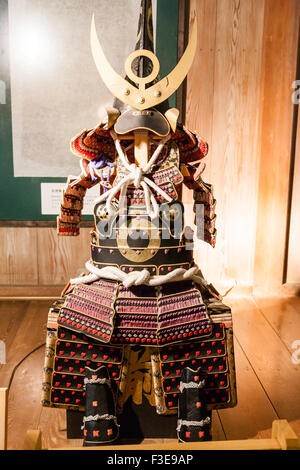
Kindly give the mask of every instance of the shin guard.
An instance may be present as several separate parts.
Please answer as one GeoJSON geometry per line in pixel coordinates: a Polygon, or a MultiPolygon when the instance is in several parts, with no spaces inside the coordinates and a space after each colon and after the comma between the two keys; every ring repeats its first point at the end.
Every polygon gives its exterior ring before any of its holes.
{"type": "Polygon", "coordinates": [[[182,372],[180,386],[180,390],[178,406],[178,420],[177,433],[179,441],[184,442],[189,442],[206,441],[211,440],[211,412],[207,408],[204,390],[205,384],[205,375],[200,368],[196,371],[186,367],[182,372]]]}
{"type": "Polygon", "coordinates": [[[86,375],[84,381],[86,393],[86,409],[82,427],[84,438],[83,446],[94,446],[109,443],[117,439],[119,434],[119,427],[116,419],[115,402],[107,368],[104,365],[95,370],[85,367],[85,373],[86,375]]]}

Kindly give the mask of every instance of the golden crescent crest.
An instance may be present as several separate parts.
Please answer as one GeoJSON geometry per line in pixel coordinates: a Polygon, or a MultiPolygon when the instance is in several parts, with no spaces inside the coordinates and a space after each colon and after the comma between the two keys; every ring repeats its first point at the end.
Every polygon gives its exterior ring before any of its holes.
{"type": "Polygon", "coordinates": [[[159,69],[159,63],[157,58],[153,52],[146,50],[135,51],[129,55],[125,63],[125,68],[127,75],[129,71],[131,81],[138,84],[137,88],[119,75],[112,67],[106,57],[100,44],[97,34],[95,24],[95,19],[93,14],[91,25],[91,32],[90,36],[91,48],[94,60],[99,73],[103,81],[114,96],[124,103],[136,109],[141,110],[147,109],[153,107],[166,100],[177,90],[185,78],[192,64],[195,55],[197,42],[197,20],[195,18],[190,39],[185,51],[178,63],[168,75],[147,89],[145,85],[157,77],[159,69]],[[147,56],[152,62],[152,73],[146,77],[141,78],[133,74],[131,67],[132,61],[138,56],[147,56]]]}

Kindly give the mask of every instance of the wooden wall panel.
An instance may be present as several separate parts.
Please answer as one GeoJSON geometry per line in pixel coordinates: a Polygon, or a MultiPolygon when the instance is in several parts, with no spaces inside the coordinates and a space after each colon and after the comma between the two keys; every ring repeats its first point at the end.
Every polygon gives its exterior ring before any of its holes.
{"type": "Polygon", "coordinates": [[[275,292],[282,286],[286,244],[287,210],[288,206],[289,186],[293,116],[293,104],[291,98],[292,90],[292,83],[296,77],[297,50],[298,42],[299,16],[299,0],[266,0],[264,29],[264,33],[260,115],[260,156],[258,206],[254,283],[257,292],[275,292]]]}
{"type": "MultiPolygon", "coordinates": [[[[33,227],[29,228],[19,227],[0,227],[0,255],[1,259],[0,268],[0,289],[2,285],[3,295],[10,295],[4,286],[61,286],[66,284],[70,277],[75,277],[84,270],[85,263],[90,256],[89,250],[90,236],[90,228],[82,228],[79,237],[58,237],[55,228],[41,228],[33,227]]],[[[25,289],[23,294],[21,290],[18,295],[25,295],[27,290],[25,289]]],[[[42,290],[40,295],[46,295],[45,290],[42,290]]],[[[35,288],[34,295],[38,295],[38,291],[35,288]]]]}
{"type": "Polygon", "coordinates": [[[37,234],[37,251],[39,270],[39,285],[62,285],[67,283],[70,277],[76,277],[84,271],[85,263],[90,256],[89,252],[90,236],[89,238],[90,229],[85,228],[80,230],[80,237],[58,237],[54,228],[39,228],[37,234]]]}
{"type": "Polygon", "coordinates": [[[256,220],[258,151],[257,140],[259,113],[262,38],[263,34],[264,1],[260,0],[197,0],[192,2],[191,17],[196,10],[200,23],[198,41],[197,57],[188,78],[187,101],[187,127],[196,129],[208,142],[210,150],[207,159],[207,166],[203,176],[205,180],[213,184],[217,201],[217,242],[215,250],[197,241],[197,260],[208,280],[214,283],[230,285],[235,279],[240,286],[252,284],[256,220]]]}
{"type": "Polygon", "coordinates": [[[0,285],[36,285],[38,281],[37,244],[37,232],[36,228],[11,228],[0,228],[0,285]]]}
{"type": "Polygon", "coordinates": [[[300,283],[300,251],[299,247],[300,233],[300,161],[300,117],[298,113],[297,133],[294,170],[293,181],[293,185],[291,211],[291,217],[289,235],[287,270],[287,283],[300,283]]]}
{"type": "MultiPolygon", "coordinates": [[[[215,53],[216,45],[215,46],[216,26],[217,0],[191,0],[190,5],[190,20],[197,16],[198,30],[197,45],[197,49],[193,64],[187,78],[186,101],[186,124],[189,129],[196,130],[208,144],[210,149],[212,139],[213,125],[213,105],[214,83],[215,53]]],[[[191,192],[184,188],[183,195],[183,200],[185,207],[185,221],[196,231],[193,225],[194,218],[193,207],[193,200],[191,192]]],[[[207,266],[203,261],[207,259],[207,255],[212,249],[209,247],[204,247],[202,243],[195,241],[194,248],[194,256],[201,269],[207,266]]],[[[207,164],[205,176],[210,175],[211,165],[210,157],[205,164],[207,164]]]]}

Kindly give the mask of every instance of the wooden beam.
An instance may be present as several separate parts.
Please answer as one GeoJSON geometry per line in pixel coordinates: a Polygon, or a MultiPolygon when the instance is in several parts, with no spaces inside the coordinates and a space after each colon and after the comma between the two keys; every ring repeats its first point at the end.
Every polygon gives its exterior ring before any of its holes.
{"type": "Polygon", "coordinates": [[[256,293],[276,293],[283,283],[286,241],[286,231],[288,208],[293,121],[294,106],[291,99],[292,91],[292,83],[296,77],[298,35],[299,21],[299,0],[265,0],[265,8],[262,68],[259,138],[260,157],[258,203],[257,228],[254,270],[254,285],[256,293]]]}
{"type": "Polygon", "coordinates": [[[279,442],[275,439],[245,439],[247,440],[217,441],[213,441],[194,443],[196,442],[186,443],[173,442],[169,444],[159,444],[155,443],[151,444],[125,445],[120,445],[117,447],[113,445],[109,446],[83,447],[69,447],[56,449],[56,448],[48,450],[90,450],[117,451],[129,450],[136,451],[144,451],[142,450],[153,451],[166,450],[179,451],[218,450],[281,450],[279,442]]]}
{"type": "Polygon", "coordinates": [[[275,420],[272,425],[272,438],[277,439],[279,443],[282,450],[295,450],[300,448],[300,440],[295,433],[289,424],[287,420],[275,420]]]}
{"type": "MultiPolygon", "coordinates": [[[[300,449],[300,441],[286,420],[274,420],[272,427],[272,439],[252,439],[238,440],[216,441],[200,442],[182,443],[173,441],[169,443],[157,444],[158,443],[131,445],[119,445],[117,450],[136,450],[140,451],[145,450],[151,451],[168,450],[196,450],[281,450],[300,449]]],[[[24,450],[39,450],[42,448],[41,443],[41,430],[28,430],[26,436],[24,446],[24,450]]],[[[103,446],[87,447],[73,447],[51,448],[47,450],[86,450],[88,451],[97,450],[108,451],[106,450],[116,451],[116,445],[103,446]]]]}
{"type": "Polygon", "coordinates": [[[8,389],[6,388],[0,388],[0,450],[6,450],[7,446],[7,416],[8,396],[8,389]]]}
{"type": "Polygon", "coordinates": [[[56,299],[60,297],[62,291],[65,285],[61,285],[55,286],[41,286],[43,285],[35,286],[24,286],[20,285],[12,286],[6,286],[4,285],[0,286],[0,301],[7,300],[24,300],[31,299],[29,300],[38,299],[43,299],[41,300],[50,299],[56,299]]]}

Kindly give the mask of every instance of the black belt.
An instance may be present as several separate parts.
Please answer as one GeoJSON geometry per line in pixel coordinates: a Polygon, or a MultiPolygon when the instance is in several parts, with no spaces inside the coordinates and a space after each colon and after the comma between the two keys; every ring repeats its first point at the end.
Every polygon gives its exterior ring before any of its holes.
{"type": "Polygon", "coordinates": [[[159,274],[165,274],[181,266],[186,269],[188,267],[193,263],[193,251],[185,249],[185,247],[164,247],[157,249],[153,255],[146,259],[145,258],[145,249],[133,249],[121,250],[117,247],[105,247],[91,244],[91,259],[98,265],[104,265],[100,267],[111,265],[116,266],[120,268],[129,266],[130,267],[143,269],[144,267],[159,269],[159,274]]]}

